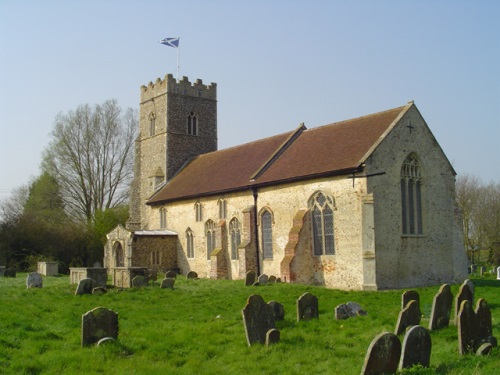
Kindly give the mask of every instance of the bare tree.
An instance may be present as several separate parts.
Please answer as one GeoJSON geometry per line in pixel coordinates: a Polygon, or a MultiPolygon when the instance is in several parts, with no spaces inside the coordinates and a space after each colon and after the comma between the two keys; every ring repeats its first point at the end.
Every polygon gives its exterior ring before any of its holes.
{"type": "Polygon", "coordinates": [[[23,185],[22,186],[15,188],[10,196],[4,200],[0,201],[0,221],[7,222],[11,222],[16,220],[21,217],[26,203],[28,199],[29,195],[29,185],[23,185]]]}
{"type": "Polygon", "coordinates": [[[137,111],[130,109],[123,111],[118,105],[116,100],[107,100],[103,104],[92,107],[87,104],[81,105],[74,111],[70,111],[66,114],[61,113],[56,117],[51,142],[45,151],[42,169],[47,171],[56,178],[59,184],[66,208],[71,215],[81,220],[91,221],[96,213],[123,203],[128,199],[129,185],[133,176],[133,145],[135,140],[137,128],[137,111]]]}

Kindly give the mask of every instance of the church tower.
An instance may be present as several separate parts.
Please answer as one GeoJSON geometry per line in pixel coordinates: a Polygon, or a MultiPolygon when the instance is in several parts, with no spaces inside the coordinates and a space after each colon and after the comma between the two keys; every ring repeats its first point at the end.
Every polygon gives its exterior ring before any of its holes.
{"type": "Polygon", "coordinates": [[[150,208],[145,204],[148,199],[166,183],[192,158],[198,155],[217,150],[217,111],[216,84],[204,85],[200,79],[192,83],[185,76],[179,82],[169,73],[163,80],[159,78],[153,83],[141,87],[139,133],[135,147],[134,180],[131,187],[130,217],[126,227],[131,230],[156,229],[149,226],[146,213],[150,208]]]}

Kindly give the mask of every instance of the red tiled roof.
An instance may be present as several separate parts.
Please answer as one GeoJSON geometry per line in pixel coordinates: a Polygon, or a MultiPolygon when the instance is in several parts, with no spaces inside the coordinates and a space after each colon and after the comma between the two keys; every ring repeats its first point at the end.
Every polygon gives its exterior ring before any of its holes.
{"type": "Polygon", "coordinates": [[[193,159],[156,194],[147,203],[154,204],[180,199],[240,190],[256,186],[309,178],[316,176],[352,171],[358,168],[369,151],[373,149],[381,138],[399,116],[409,106],[404,106],[358,118],[307,130],[299,128],[294,131],[234,147],[201,155],[193,159]]]}

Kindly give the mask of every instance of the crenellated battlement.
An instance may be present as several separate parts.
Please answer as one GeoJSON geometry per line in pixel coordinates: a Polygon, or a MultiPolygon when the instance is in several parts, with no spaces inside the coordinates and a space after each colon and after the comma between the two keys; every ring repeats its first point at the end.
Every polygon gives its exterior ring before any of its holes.
{"type": "Polygon", "coordinates": [[[151,82],[146,86],[145,85],[141,86],[141,103],[163,94],[170,93],[174,93],[194,97],[216,100],[216,83],[212,83],[208,85],[203,84],[202,80],[198,79],[193,83],[190,82],[188,78],[184,76],[181,80],[177,81],[172,74],[167,74],[164,79],[158,78],[156,79],[155,83],[151,82]]]}

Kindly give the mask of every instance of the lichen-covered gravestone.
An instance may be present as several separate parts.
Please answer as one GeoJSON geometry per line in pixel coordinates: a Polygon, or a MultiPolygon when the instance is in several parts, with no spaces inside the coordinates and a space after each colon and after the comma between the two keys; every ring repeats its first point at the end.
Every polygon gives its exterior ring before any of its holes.
{"type": "Polygon", "coordinates": [[[434,297],[432,307],[429,323],[429,330],[435,330],[450,326],[449,323],[453,299],[453,294],[451,293],[451,289],[449,285],[443,284],[440,288],[438,292],[434,297]]]}
{"type": "Polygon", "coordinates": [[[148,279],[144,276],[140,275],[136,275],[132,280],[132,286],[135,287],[146,287],[148,284],[148,279]]]}
{"type": "Polygon", "coordinates": [[[317,297],[307,292],[297,299],[297,321],[314,319],[318,319],[319,317],[318,301],[317,297]]]}
{"type": "Polygon", "coordinates": [[[461,303],[457,318],[458,339],[459,349],[459,354],[463,355],[469,353],[474,353],[477,347],[478,331],[478,323],[477,318],[473,310],[471,301],[467,300],[463,300],[461,303]]]}
{"type": "Polygon", "coordinates": [[[97,307],[92,310],[82,315],[82,328],[81,345],[84,346],[93,344],[106,337],[110,337],[116,340],[118,336],[118,314],[112,310],[102,307],[97,307]]]}
{"type": "Polygon", "coordinates": [[[74,295],[91,294],[92,294],[94,283],[92,279],[88,278],[84,278],[79,281],[77,288],[74,295]]]}
{"type": "Polygon", "coordinates": [[[367,313],[363,310],[359,304],[355,302],[350,301],[345,304],[338,305],[335,309],[335,319],[338,320],[350,318],[350,317],[361,316],[367,315],[367,313]]]}
{"type": "Polygon", "coordinates": [[[246,273],[245,282],[245,286],[253,286],[256,281],[256,273],[252,270],[251,270],[246,273]]]}
{"type": "Polygon", "coordinates": [[[401,353],[401,344],[397,335],[387,332],[386,333],[382,333],[375,337],[369,346],[361,372],[362,375],[374,375],[396,373],[401,353]]]}
{"type": "Polygon", "coordinates": [[[271,306],[264,302],[263,298],[259,295],[251,295],[248,299],[246,305],[242,311],[243,321],[245,329],[247,342],[249,346],[255,343],[265,344],[267,332],[272,329],[275,329],[275,323],[274,312],[271,306]]]}
{"type": "Polygon", "coordinates": [[[420,310],[420,302],[419,293],[416,291],[412,290],[408,290],[408,291],[403,292],[402,297],[402,301],[401,299],[402,304],[401,305],[401,309],[404,309],[411,300],[413,300],[417,301],[418,307],[420,310]]]}
{"type": "Polygon", "coordinates": [[[175,279],[173,278],[164,278],[161,283],[160,288],[170,289],[174,289],[175,281],[175,279]]]}
{"type": "Polygon", "coordinates": [[[275,321],[283,321],[284,319],[285,313],[283,304],[280,303],[276,301],[269,301],[268,304],[269,305],[272,307],[274,313],[275,319],[275,321]]]}
{"type": "Polygon", "coordinates": [[[399,370],[406,368],[410,368],[416,365],[420,365],[424,367],[429,367],[432,344],[430,334],[426,329],[419,325],[415,325],[406,332],[402,345],[402,351],[399,366],[399,370]]]}
{"type": "Polygon", "coordinates": [[[421,315],[418,304],[416,300],[410,300],[404,309],[400,311],[397,322],[395,332],[396,335],[399,335],[405,332],[408,327],[419,325],[421,319],[421,315]]]}
{"type": "Polygon", "coordinates": [[[455,298],[455,315],[456,323],[458,320],[458,313],[460,308],[463,301],[467,300],[471,302],[471,307],[473,304],[474,294],[472,290],[471,289],[469,280],[465,280],[463,284],[460,287],[456,297],[455,298]]]}
{"type": "Polygon", "coordinates": [[[42,275],[36,272],[32,272],[27,275],[26,282],[27,289],[34,288],[42,288],[43,281],[42,280],[42,275]]]}

